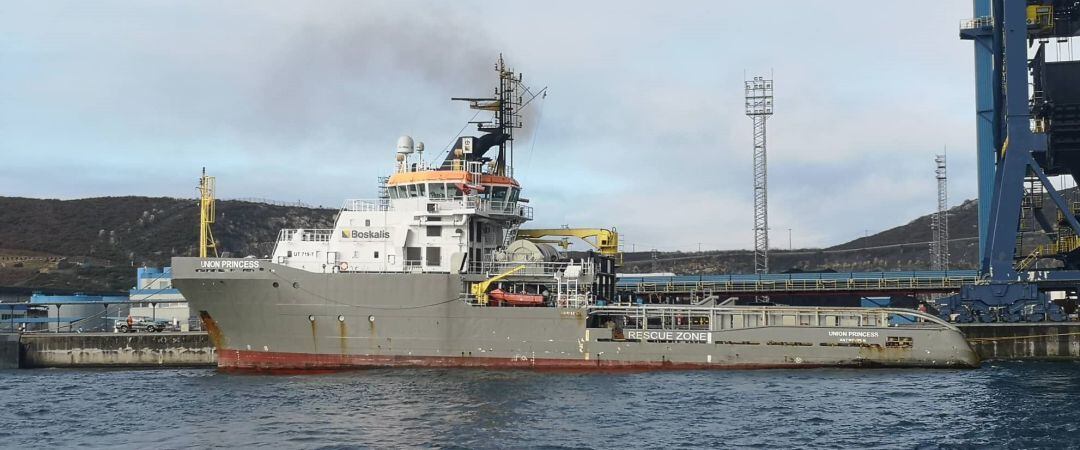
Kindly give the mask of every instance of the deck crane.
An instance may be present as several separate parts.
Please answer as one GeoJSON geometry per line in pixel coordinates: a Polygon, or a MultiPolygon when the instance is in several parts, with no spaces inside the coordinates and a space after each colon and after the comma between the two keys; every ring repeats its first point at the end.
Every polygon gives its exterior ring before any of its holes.
{"type": "MultiPolygon", "coordinates": [[[[519,229],[516,234],[519,238],[534,240],[549,237],[575,237],[585,242],[596,249],[602,255],[614,259],[616,265],[622,265],[622,254],[619,249],[618,233],[615,228],[610,229],[594,228],[553,228],[551,229],[519,229]]],[[[569,244],[564,242],[559,244],[565,249],[569,244]]]]}
{"type": "Polygon", "coordinates": [[[520,265],[486,280],[472,284],[472,293],[480,305],[486,305],[489,301],[489,299],[487,291],[490,285],[519,271],[527,267],[524,265],[520,265]]]}

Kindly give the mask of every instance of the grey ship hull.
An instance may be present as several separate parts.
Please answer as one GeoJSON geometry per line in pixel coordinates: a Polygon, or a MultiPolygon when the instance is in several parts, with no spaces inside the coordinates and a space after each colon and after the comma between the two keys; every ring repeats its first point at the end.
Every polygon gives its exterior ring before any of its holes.
{"type": "Polygon", "coordinates": [[[844,366],[975,367],[980,362],[960,332],[952,328],[859,327],[857,331],[868,337],[862,345],[838,345],[828,335],[844,328],[771,326],[730,330],[711,330],[692,343],[677,336],[622,336],[605,327],[588,328],[587,309],[544,307],[486,307],[463,302],[461,275],[424,273],[312,273],[260,260],[256,268],[204,269],[199,258],[173,258],[173,283],[202,317],[218,351],[219,367],[243,369],[327,369],[398,366],[554,368],[558,369],[753,368],[844,366]],[[911,347],[892,348],[884,342],[890,337],[910,338],[911,347]]]}

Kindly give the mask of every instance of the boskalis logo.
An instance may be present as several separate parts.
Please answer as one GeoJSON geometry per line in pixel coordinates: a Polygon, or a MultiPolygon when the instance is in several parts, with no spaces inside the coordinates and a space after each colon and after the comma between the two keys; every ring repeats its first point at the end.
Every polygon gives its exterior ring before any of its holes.
{"type": "Polygon", "coordinates": [[[385,230],[374,231],[370,230],[342,229],[341,232],[341,237],[345,239],[390,239],[390,233],[385,230]]]}

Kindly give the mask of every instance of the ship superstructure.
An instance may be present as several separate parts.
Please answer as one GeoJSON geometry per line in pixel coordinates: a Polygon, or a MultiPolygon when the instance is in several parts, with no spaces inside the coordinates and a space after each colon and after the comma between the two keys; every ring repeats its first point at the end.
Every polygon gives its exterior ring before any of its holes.
{"type": "MultiPolygon", "coordinates": [[[[470,293],[480,284],[496,289],[494,299],[511,298],[510,303],[542,304],[541,298],[553,304],[559,292],[556,273],[566,276],[568,266],[577,287],[573,295],[610,299],[614,292],[614,265],[618,258],[617,233],[606,229],[541,229],[521,230],[521,225],[533,218],[533,210],[513,174],[513,133],[521,125],[519,108],[530,100],[522,101],[523,91],[537,97],[521,85],[521,76],[507,69],[501,57],[496,66],[500,82],[492,97],[453,98],[468,103],[471,109],[493,113],[491,120],[475,122],[480,136],[458,136],[443,160],[435,165],[424,160],[424,144],[404,135],[397,140],[394,172],[383,182],[381,198],[345,200],[333,229],[281,229],[270,261],[281,265],[315,273],[426,273],[461,274],[466,283],[463,293],[470,293]],[[573,261],[563,261],[568,236],[586,237],[599,253],[573,261]],[[498,277],[498,286],[492,284],[491,277],[498,277]],[[518,239],[519,233],[532,239],[518,239]]],[[[473,297],[487,304],[486,290],[473,297]]]]}
{"type": "Polygon", "coordinates": [[[849,308],[796,308],[776,306],[730,306],[715,296],[703,296],[685,304],[657,304],[641,298],[620,298],[615,296],[615,272],[620,259],[615,229],[591,228],[526,229],[521,226],[534,216],[513,173],[513,131],[521,125],[520,110],[538,95],[523,86],[521,77],[506,67],[501,58],[496,66],[500,82],[491,97],[459,98],[493,118],[476,123],[479,136],[458,136],[446,155],[425,161],[423,144],[407,136],[397,140],[393,173],[384,180],[381,198],[345,201],[333,229],[282,229],[271,259],[173,258],[173,281],[201,316],[219,351],[219,366],[241,368],[332,368],[412,365],[594,368],[613,367],[772,367],[841,365],[974,366],[979,360],[956,328],[932,316],[908,310],[849,308]],[[580,238],[594,249],[575,254],[567,252],[569,238],[580,238]]]}

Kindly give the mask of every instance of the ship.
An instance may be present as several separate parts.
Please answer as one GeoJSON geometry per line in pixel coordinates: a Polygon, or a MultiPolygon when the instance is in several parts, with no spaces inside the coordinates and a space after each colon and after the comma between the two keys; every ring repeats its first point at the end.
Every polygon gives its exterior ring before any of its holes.
{"type": "Polygon", "coordinates": [[[491,117],[476,121],[476,136],[456,136],[447,152],[425,159],[423,143],[407,136],[397,139],[392,174],[380,180],[378,198],[345,200],[332,229],[286,229],[279,232],[274,249],[267,258],[177,257],[172,260],[173,282],[200,317],[215,347],[219,368],[245,370],[311,370],[386,367],[463,367],[591,370],[642,369],[864,367],[977,367],[980,360],[956,326],[916,310],[885,308],[793,307],[768,303],[732,304],[711,295],[680,303],[654,303],[630,293],[616,292],[616,274],[621,261],[617,230],[610,228],[526,228],[535,213],[513,171],[514,132],[522,125],[522,111],[545,90],[534,92],[500,58],[495,67],[499,81],[491,96],[454,98],[491,117]]]}

